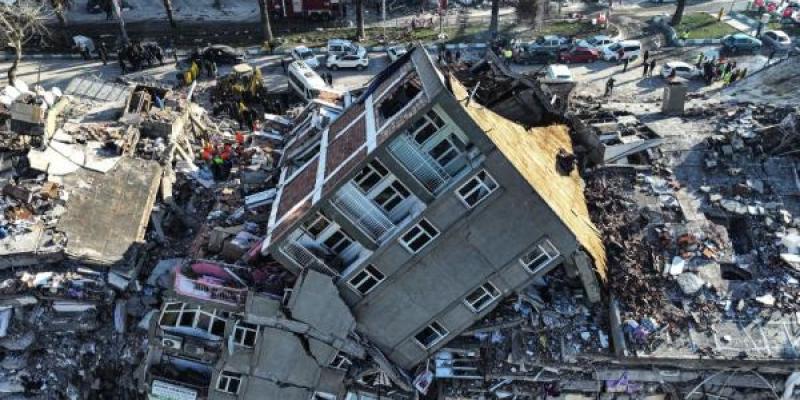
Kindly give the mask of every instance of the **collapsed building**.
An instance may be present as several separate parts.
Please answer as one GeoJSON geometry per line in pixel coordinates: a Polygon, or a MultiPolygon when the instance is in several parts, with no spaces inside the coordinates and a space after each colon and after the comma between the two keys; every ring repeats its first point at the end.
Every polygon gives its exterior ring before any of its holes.
{"type": "Polygon", "coordinates": [[[265,114],[251,132],[223,113],[215,115],[206,84],[174,89],[135,79],[114,83],[79,77],[61,94],[30,93],[7,115],[16,120],[3,138],[3,200],[0,320],[0,376],[5,391],[52,398],[247,399],[455,399],[796,398],[798,314],[797,175],[791,156],[799,136],[796,109],[752,105],[691,107],[681,118],[635,113],[618,104],[603,104],[570,95],[572,85],[543,85],[536,77],[514,73],[491,53],[474,65],[437,65],[419,45],[374,77],[358,96],[346,95],[342,104],[314,99],[281,115],[265,114]]]}

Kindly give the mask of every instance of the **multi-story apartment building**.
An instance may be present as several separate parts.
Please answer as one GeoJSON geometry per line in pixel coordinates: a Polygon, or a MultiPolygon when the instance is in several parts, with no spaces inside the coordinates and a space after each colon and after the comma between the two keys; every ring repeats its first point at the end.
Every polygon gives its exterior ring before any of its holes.
{"type": "Polygon", "coordinates": [[[334,294],[337,290],[329,276],[310,270],[295,277],[280,268],[249,269],[203,260],[186,260],[175,269],[174,288],[151,323],[150,331],[151,345],[142,374],[150,399],[169,400],[209,399],[228,400],[239,399],[336,400],[344,395],[343,379],[352,359],[364,357],[364,350],[347,337],[356,324],[346,304],[334,294]]]}
{"type": "Polygon", "coordinates": [[[439,71],[424,48],[418,46],[377,76],[362,96],[327,127],[292,139],[286,146],[281,177],[262,250],[295,274],[312,269],[330,275],[355,319],[357,332],[374,344],[396,365],[408,369],[424,360],[444,344],[488,313],[499,300],[563,263],[584,284],[590,298],[599,298],[598,277],[604,273],[605,255],[599,235],[589,219],[579,175],[573,168],[559,168],[559,154],[572,152],[565,126],[527,130],[470,101],[468,92],[458,82],[439,71]]]}

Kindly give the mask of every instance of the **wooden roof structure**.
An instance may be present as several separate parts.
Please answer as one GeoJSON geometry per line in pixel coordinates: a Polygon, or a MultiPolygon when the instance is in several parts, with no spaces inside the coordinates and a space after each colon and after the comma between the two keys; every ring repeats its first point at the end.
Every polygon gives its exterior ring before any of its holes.
{"type": "Polygon", "coordinates": [[[567,126],[555,125],[528,129],[501,116],[473,101],[469,102],[469,93],[459,81],[451,77],[450,82],[455,98],[501,152],[573,233],[580,244],[594,260],[595,268],[602,279],[606,280],[606,254],[601,235],[591,220],[583,191],[584,183],[576,169],[565,175],[559,172],[556,166],[557,154],[561,148],[572,154],[573,149],[567,126]]]}

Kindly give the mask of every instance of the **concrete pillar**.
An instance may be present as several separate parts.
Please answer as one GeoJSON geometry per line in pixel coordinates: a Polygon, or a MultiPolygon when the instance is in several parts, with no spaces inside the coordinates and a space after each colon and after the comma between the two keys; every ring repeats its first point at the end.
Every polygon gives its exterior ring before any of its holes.
{"type": "Polygon", "coordinates": [[[591,261],[588,255],[587,255],[582,251],[577,251],[573,256],[573,261],[584,287],[585,291],[590,302],[595,303],[599,302],[601,299],[601,288],[591,261]]]}

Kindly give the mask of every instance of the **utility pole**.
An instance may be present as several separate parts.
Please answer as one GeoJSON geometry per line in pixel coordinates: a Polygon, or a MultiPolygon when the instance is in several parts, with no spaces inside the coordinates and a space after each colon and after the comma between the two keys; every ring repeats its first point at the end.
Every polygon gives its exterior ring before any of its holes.
{"type": "Polygon", "coordinates": [[[385,41],[386,39],[386,0],[382,0],[382,19],[383,35],[385,41]]]}

